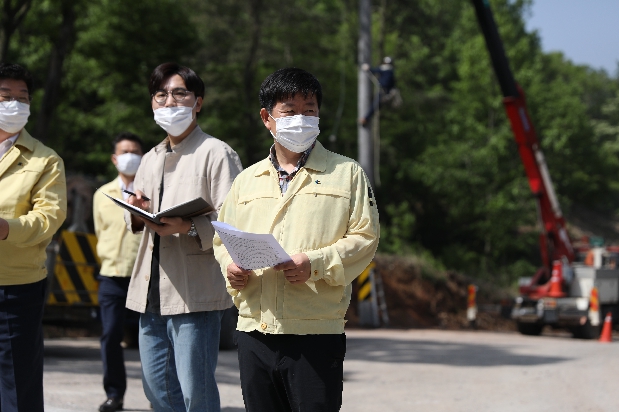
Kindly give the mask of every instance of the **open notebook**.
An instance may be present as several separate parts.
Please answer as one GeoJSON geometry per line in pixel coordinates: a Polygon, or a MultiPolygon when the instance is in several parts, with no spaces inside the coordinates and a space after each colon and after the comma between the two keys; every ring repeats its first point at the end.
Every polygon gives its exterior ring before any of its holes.
{"type": "Polygon", "coordinates": [[[162,217],[176,217],[187,218],[211,213],[215,211],[214,207],[205,200],[199,197],[172,207],[154,214],[145,211],[122,200],[114,198],[106,194],[105,194],[108,198],[131,213],[149,220],[157,224],[161,224],[160,219],[162,217]]]}

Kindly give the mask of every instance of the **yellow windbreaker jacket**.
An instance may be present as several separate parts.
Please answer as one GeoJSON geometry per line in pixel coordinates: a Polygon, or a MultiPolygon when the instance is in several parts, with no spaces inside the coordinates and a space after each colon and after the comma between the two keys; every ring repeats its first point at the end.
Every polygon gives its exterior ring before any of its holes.
{"type": "MultiPolygon", "coordinates": [[[[227,281],[227,288],[239,310],[238,330],[278,334],[336,334],[344,332],[344,316],[351,300],[352,282],[373,259],[379,240],[379,221],[376,203],[367,178],[359,164],[349,158],[330,152],[317,142],[306,163],[289,184],[287,192],[282,196],[278,182],[278,174],[268,158],[249,167],[237,177],[220,211],[218,220],[250,233],[272,233],[288,254],[305,253],[311,262],[312,275],[306,283],[293,285],[286,281],[282,272],[269,268],[254,271],[244,289],[240,291],[233,289],[227,281]]],[[[227,266],[233,261],[216,234],[214,240],[215,256],[225,277],[227,266]]]]}
{"type": "Polygon", "coordinates": [[[24,128],[15,143],[0,161],[0,217],[8,221],[9,227],[9,234],[6,240],[0,242],[0,285],[15,285],[33,283],[46,278],[45,262],[46,258],[46,248],[54,234],[65,220],[66,214],[66,186],[63,160],[53,150],[31,137],[24,128]]]}
{"type": "Polygon", "coordinates": [[[100,275],[114,277],[127,277],[131,276],[142,234],[132,234],[127,228],[124,218],[124,210],[118,206],[103,194],[119,199],[123,199],[118,178],[98,189],[94,194],[93,207],[94,226],[97,237],[97,253],[101,261],[100,275]]]}

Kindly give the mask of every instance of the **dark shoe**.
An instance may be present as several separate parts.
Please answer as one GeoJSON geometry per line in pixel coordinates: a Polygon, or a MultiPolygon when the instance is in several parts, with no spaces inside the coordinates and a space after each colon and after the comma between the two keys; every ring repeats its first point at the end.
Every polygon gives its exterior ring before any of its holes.
{"type": "Polygon", "coordinates": [[[99,410],[101,412],[112,412],[119,411],[123,409],[123,400],[121,399],[108,398],[104,403],[100,405],[99,410]]]}

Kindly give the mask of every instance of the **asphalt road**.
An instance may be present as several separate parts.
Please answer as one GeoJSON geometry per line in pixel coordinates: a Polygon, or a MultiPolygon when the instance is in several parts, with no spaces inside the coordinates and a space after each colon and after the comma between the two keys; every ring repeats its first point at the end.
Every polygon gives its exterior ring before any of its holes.
{"type": "MultiPolygon", "coordinates": [[[[397,331],[393,330],[349,330],[345,365],[344,401],[343,412],[454,411],[498,412],[585,411],[591,412],[619,410],[619,342],[604,343],[571,339],[566,333],[536,337],[528,337],[513,333],[465,332],[430,330],[397,331]]],[[[98,340],[94,339],[53,339],[45,341],[45,400],[47,412],[94,411],[105,398],[102,387],[98,340]]],[[[221,351],[217,372],[223,412],[244,412],[235,351],[221,351]]],[[[130,385],[125,400],[126,411],[151,411],[141,388],[139,356],[136,350],[125,350],[130,385]]]]}

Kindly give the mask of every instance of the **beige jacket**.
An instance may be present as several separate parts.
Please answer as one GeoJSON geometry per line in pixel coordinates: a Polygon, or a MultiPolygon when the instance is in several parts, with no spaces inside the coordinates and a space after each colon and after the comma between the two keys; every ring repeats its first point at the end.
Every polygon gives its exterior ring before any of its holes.
{"type": "Polygon", "coordinates": [[[95,231],[97,238],[97,254],[101,261],[100,275],[111,277],[130,277],[133,269],[142,234],[134,234],[127,230],[123,210],[103,194],[123,200],[118,177],[112,181],[104,185],[95,192],[93,203],[93,214],[95,231]]]}
{"type": "MultiPolygon", "coordinates": [[[[168,154],[166,150],[167,138],[144,156],[134,181],[134,189],[143,191],[151,200],[151,211],[163,210],[196,197],[202,197],[216,208],[220,208],[235,178],[243,170],[238,156],[226,143],[206,134],[198,127],[168,154]],[[165,185],[161,209],[158,203],[162,172],[165,185]]],[[[212,244],[214,230],[210,222],[218,217],[214,214],[193,218],[199,237],[192,237],[182,234],[161,237],[160,246],[160,289],[161,315],[170,315],[192,312],[226,309],[232,305],[230,297],[226,292],[225,282],[213,254],[212,244]]],[[[146,308],[148,287],[150,278],[154,232],[146,228],[140,244],[128,292],[126,307],[144,314],[146,308]]],[[[131,224],[129,212],[125,212],[125,220],[130,230],[131,224]]]]}
{"type": "Polygon", "coordinates": [[[63,161],[54,151],[32,137],[24,128],[15,143],[0,160],[0,218],[7,220],[9,227],[9,234],[6,240],[0,241],[0,286],[34,283],[46,278],[46,248],[55,233],[64,221],[66,216],[66,185],[63,161]]]}
{"type": "MultiPolygon", "coordinates": [[[[379,241],[379,219],[375,199],[366,176],[359,164],[345,157],[328,151],[318,141],[306,163],[289,184],[287,192],[282,196],[278,182],[278,175],[269,158],[257,163],[241,173],[235,181],[219,213],[219,220],[247,232],[272,234],[288,254],[306,253],[310,261],[312,274],[307,283],[294,285],[285,280],[283,272],[268,268],[254,271],[244,289],[238,292],[227,283],[227,288],[239,310],[238,330],[278,334],[336,334],[344,332],[344,317],[350,301],[353,281],[373,259],[379,241]]],[[[232,259],[217,235],[214,240],[215,255],[224,274],[232,259]]]]}

